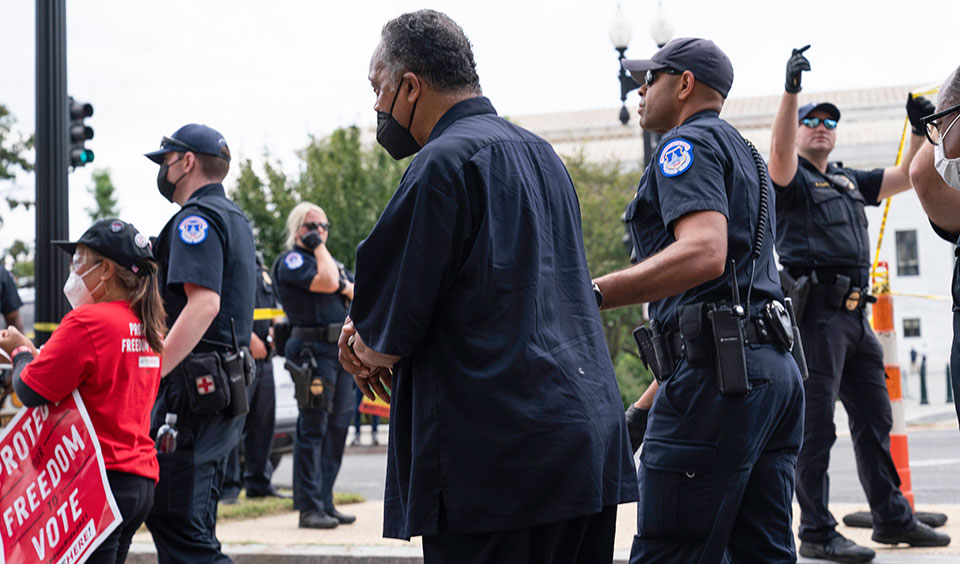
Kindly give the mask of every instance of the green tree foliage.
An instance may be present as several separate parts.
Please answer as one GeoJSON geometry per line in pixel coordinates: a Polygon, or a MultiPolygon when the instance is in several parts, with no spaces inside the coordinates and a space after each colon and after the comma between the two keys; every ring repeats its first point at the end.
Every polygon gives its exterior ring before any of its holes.
{"type": "Polygon", "coordinates": [[[17,239],[11,244],[6,253],[13,261],[13,266],[11,272],[19,279],[26,277],[32,278],[34,274],[34,260],[31,246],[27,242],[17,239]]]}
{"type": "Polygon", "coordinates": [[[232,194],[235,201],[247,214],[251,221],[258,246],[269,265],[282,250],[286,238],[285,221],[291,209],[301,201],[313,202],[323,208],[331,224],[331,230],[327,245],[332,255],[352,270],[354,266],[356,245],[369,233],[399,182],[408,161],[394,161],[380,146],[362,147],[359,131],[356,127],[335,130],[330,136],[322,139],[313,139],[303,152],[300,173],[298,179],[288,179],[276,165],[264,164],[264,179],[254,171],[250,161],[241,164],[240,177],[232,194]]]}
{"type": "Polygon", "coordinates": [[[85,209],[93,222],[102,219],[119,217],[119,213],[118,202],[115,196],[115,188],[111,179],[109,170],[105,169],[98,169],[93,171],[92,178],[94,182],[93,186],[88,188],[88,192],[94,197],[95,207],[85,209]]]}
{"type": "MultiPolygon", "coordinates": [[[[30,172],[34,169],[32,163],[28,160],[27,155],[33,148],[34,139],[32,135],[25,139],[20,136],[14,136],[13,129],[16,119],[3,104],[0,104],[0,181],[9,180],[15,180],[18,169],[24,172],[30,172]]],[[[29,200],[18,200],[8,195],[4,197],[11,210],[21,205],[29,208],[33,202],[29,200]]]]}
{"type": "MultiPolygon", "coordinates": [[[[588,162],[581,153],[563,158],[576,188],[580,204],[584,243],[589,267],[594,278],[629,266],[630,249],[624,241],[626,231],[622,218],[623,210],[634,197],[640,173],[636,171],[624,171],[619,162],[596,163],[588,162]]],[[[615,367],[625,405],[636,400],[651,380],[651,376],[638,357],[632,334],[633,329],[644,321],[642,306],[633,306],[601,312],[608,349],[615,367]]]]}

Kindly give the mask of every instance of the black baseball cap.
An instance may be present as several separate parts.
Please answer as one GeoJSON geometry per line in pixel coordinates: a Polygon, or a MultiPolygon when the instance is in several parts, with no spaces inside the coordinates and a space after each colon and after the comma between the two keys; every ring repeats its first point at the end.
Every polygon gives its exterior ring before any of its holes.
{"type": "Polygon", "coordinates": [[[711,40],[696,38],[677,38],[666,44],[649,59],[626,59],[622,61],[623,68],[631,72],[633,79],[642,84],[646,71],[668,68],[680,71],[691,71],[696,80],[704,83],[720,93],[726,99],[733,82],[733,69],[731,61],[723,51],[711,40]]]}
{"type": "Polygon", "coordinates": [[[52,243],[71,254],[75,252],[77,245],[82,243],[121,266],[127,268],[136,273],[140,273],[145,261],[155,261],[150,240],[142,234],[131,224],[115,218],[97,220],[76,242],[66,241],[52,241],[52,243]]]}
{"type": "Polygon", "coordinates": [[[223,136],[215,130],[205,125],[197,124],[187,124],[168,137],[164,135],[159,149],[145,154],[145,156],[158,164],[162,164],[164,155],[170,152],[191,152],[210,155],[222,158],[229,163],[231,158],[227,144],[223,136]]]}
{"type": "Polygon", "coordinates": [[[820,110],[828,114],[831,118],[840,121],[840,110],[834,104],[827,102],[813,102],[800,107],[798,110],[798,121],[801,121],[814,111],[820,110]]]}

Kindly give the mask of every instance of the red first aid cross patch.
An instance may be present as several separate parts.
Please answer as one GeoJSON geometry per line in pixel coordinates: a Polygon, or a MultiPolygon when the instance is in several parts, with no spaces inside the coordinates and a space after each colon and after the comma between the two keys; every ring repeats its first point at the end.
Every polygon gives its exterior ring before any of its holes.
{"type": "Polygon", "coordinates": [[[196,384],[199,394],[204,395],[211,393],[216,389],[213,378],[209,375],[205,375],[200,377],[196,378],[196,384]]]}

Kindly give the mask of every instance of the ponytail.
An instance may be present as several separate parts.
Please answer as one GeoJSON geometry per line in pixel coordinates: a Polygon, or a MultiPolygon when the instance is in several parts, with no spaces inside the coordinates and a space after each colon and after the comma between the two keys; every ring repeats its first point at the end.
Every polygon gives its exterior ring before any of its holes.
{"type": "Polygon", "coordinates": [[[163,348],[163,337],[167,330],[165,321],[166,317],[161,296],[160,297],[157,273],[157,265],[155,261],[149,260],[142,263],[136,277],[136,284],[129,296],[130,307],[141,321],[143,325],[145,339],[153,351],[161,355],[163,348]]]}

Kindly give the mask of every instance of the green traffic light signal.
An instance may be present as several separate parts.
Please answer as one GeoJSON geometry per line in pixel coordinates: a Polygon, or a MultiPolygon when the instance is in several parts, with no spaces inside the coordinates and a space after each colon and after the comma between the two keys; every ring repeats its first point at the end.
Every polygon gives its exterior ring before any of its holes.
{"type": "Polygon", "coordinates": [[[69,125],[68,129],[70,165],[75,168],[91,163],[94,159],[94,153],[84,146],[86,141],[94,138],[94,129],[83,123],[85,119],[93,115],[93,108],[92,104],[75,100],[73,97],[69,97],[68,103],[69,125]]]}

